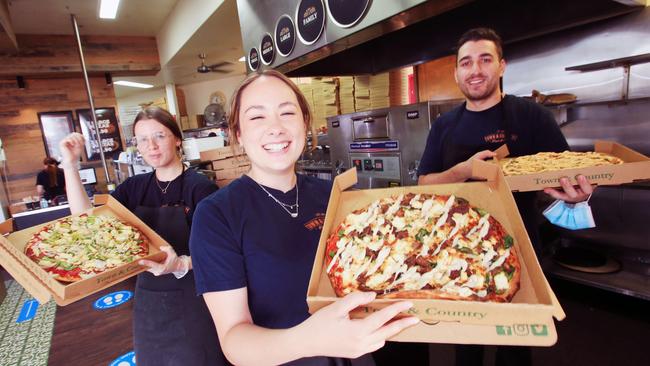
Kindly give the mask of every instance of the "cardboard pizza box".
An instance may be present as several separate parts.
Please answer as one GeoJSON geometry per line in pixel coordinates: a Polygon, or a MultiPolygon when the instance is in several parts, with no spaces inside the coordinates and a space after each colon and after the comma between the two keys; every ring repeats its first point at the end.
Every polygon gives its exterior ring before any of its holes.
{"type": "Polygon", "coordinates": [[[250,170],[250,165],[245,165],[239,167],[219,170],[215,170],[215,176],[217,180],[230,180],[235,179],[246,173],[250,170]]]}
{"type": "MultiPolygon", "coordinates": [[[[356,190],[345,190],[357,183],[356,169],[351,169],[335,178],[308,288],[307,301],[311,313],[338,300],[325,271],[324,260],[327,239],[348,213],[366,206],[378,198],[407,193],[453,194],[469,201],[471,205],[484,209],[499,221],[514,239],[521,266],[520,288],[510,303],[421,299],[412,299],[414,306],[406,313],[419,317],[421,322],[390,339],[396,341],[442,343],[524,345],[551,346],[556,342],[557,336],[553,319],[562,320],[565,315],[542,271],[511,192],[498,166],[477,160],[476,177],[487,181],[451,184],[356,190]]],[[[352,317],[363,317],[398,300],[392,299],[377,299],[366,306],[360,307],[352,313],[352,317]]]]}
{"type": "MultiPolygon", "coordinates": [[[[605,153],[619,158],[625,162],[622,164],[597,166],[582,168],[551,171],[541,173],[511,176],[506,176],[506,180],[513,192],[538,191],[548,187],[560,187],[559,181],[560,177],[568,177],[573,185],[577,185],[576,176],[581,174],[588,178],[592,184],[601,185],[616,185],[646,180],[650,180],[650,158],[619,143],[608,141],[595,141],[593,151],[605,153]]],[[[510,155],[506,144],[495,151],[497,155],[495,161],[510,155]]]]}
{"type": "MultiPolygon", "coordinates": [[[[87,279],[71,283],[65,283],[57,281],[24,254],[24,247],[33,235],[46,225],[59,219],[18,231],[13,231],[13,218],[0,224],[0,231],[3,235],[0,239],[0,265],[6,269],[13,278],[41,303],[45,303],[53,297],[58,305],[64,306],[102,290],[131,277],[146,270],[146,266],[141,266],[135,261],[112,269],[87,279]]],[[[158,249],[162,246],[168,245],[166,241],[145,224],[130,211],[109,195],[97,195],[94,202],[101,205],[84,212],[88,214],[97,214],[113,216],[139,229],[150,240],[149,255],[143,258],[159,261],[164,260],[165,254],[158,249]]]]}
{"type": "Polygon", "coordinates": [[[245,153],[242,147],[239,145],[234,146],[230,145],[231,146],[227,146],[215,149],[200,152],[200,161],[212,161],[224,159],[235,156],[244,155],[245,153]]]}
{"type": "Polygon", "coordinates": [[[246,155],[240,155],[224,159],[212,161],[212,169],[216,171],[219,170],[236,168],[244,166],[248,166],[251,164],[250,161],[246,155]]]}

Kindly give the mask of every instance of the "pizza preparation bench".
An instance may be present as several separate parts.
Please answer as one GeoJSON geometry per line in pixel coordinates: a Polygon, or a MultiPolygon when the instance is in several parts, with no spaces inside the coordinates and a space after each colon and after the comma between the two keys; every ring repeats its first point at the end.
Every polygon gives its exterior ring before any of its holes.
{"type": "Polygon", "coordinates": [[[21,230],[57,219],[68,216],[71,214],[68,203],[63,205],[54,206],[17,213],[13,215],[15,228],[16,231],[21,230]]]}

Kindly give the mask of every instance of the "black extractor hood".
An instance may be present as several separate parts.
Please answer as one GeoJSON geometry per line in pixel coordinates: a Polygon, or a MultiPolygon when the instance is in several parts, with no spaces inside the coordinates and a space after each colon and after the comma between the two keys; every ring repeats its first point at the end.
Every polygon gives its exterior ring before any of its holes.
{"type": "Polygon", "coordinates": [[[468,29],[481,26],[491,27],[499,33],[506,44],[562,30],[643,9],[642,1],[630,0],[556,0],[534,1],[508,0],[315,0],[279,0],[271,1],[237,0],[243,42],[249,72],[256,69],[273,68],[293,76],[321,76],[375,74],[399,67],[416,64],[452,54],[457,38],[468,29]]]}

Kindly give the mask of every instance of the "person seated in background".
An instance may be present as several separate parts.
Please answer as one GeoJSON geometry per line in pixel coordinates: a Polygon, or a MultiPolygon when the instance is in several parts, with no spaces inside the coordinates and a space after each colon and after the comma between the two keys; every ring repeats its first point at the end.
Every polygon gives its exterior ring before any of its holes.
{"type": "Polygon", "coordinates": [[[38,173],[36,181],[36,187],[39,200],[44,198],[49,201],[60,195],[66,194],[65,185],[64,171],[58,167],[58,162],[54,158],[48,157],[43,160],[43,169],[38,173]]]}

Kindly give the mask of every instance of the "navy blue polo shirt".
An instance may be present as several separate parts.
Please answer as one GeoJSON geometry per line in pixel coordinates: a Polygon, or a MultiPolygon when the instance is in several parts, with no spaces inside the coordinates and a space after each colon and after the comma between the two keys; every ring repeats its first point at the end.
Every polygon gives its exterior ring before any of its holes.
{"type": "MultiPolygon", "coordinates": [[[[196,286],[198,294],[247,287],[249,307],[254,324],[271,329],[284,329],[297,325],[309,317],[306,299],[307,288],[331,190],[331,182],[298,174],[299,216],[293,219],[281,206],[265,193],[255,181],[245,175],[200,202],[194,216],[190,242],[196,286]]],[[[296,199],[296,188],[285,193],[271,188],[265,187],[277,199],[287,204],[294,204],[296,199]]]]}

